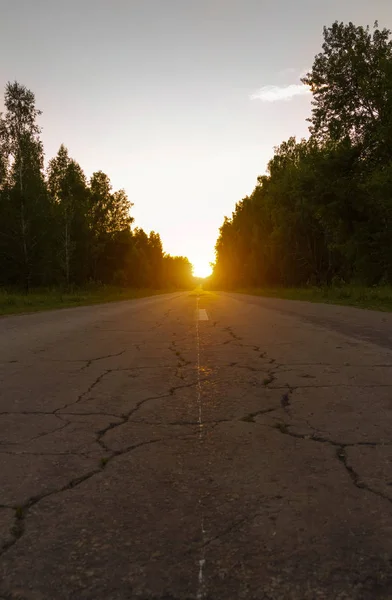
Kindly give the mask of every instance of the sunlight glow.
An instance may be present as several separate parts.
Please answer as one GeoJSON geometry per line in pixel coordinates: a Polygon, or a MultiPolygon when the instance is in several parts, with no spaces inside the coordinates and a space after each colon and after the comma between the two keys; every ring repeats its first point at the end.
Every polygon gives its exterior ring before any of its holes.
{"type": "Polygon", "coordinates": [[[196,277],[205,278],[211,275],[212,271],[212,269],[209,263],[203,260],[197,260],[192,262],[193,266],[193,275],[196,277]]]}

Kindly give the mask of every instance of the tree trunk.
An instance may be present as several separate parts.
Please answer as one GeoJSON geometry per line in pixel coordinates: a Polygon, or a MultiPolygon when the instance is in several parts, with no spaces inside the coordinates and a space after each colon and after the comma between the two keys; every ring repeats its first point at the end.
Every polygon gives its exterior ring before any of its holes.
{"type": "Polygon", "coordinates": [[[23,252],[24,274],[24,284],[26,293],[28,293],[30,289],[30,283],[31,277],[29,259],[28,253],[27,232],[27,225],[25,213],[25,207],[23,195],[23,159],[20,155],[19,168],[19,180],[20,192],[21,214],[21,228],[22,246],[23,252]]]}
{"type": "Polygon", "coordinates": [[[70,258],[69,253],[70,255],[69,248],[69,233],[68,220],[66,217],[65,226],[65,259],[66,277],[66,281],[67,287],[69,287],[70,275],[70,258]]]}

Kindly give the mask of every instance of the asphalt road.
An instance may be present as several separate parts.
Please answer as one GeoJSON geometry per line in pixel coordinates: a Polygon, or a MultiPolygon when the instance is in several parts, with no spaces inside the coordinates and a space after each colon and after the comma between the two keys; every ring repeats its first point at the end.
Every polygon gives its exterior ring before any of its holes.
{"type": "Polygon", "coordinates": [[[112,304],[0,319],[0,600],[202,600],[343,600],[392,599],[392,315],[346,308],[228,294],[193,295],[182,293],[112,304]]]}

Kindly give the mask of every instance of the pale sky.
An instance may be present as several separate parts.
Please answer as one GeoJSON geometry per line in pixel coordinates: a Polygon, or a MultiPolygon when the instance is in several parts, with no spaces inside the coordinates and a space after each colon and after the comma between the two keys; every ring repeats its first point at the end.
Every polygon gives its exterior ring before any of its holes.
{"type": "Polygon", "coordinates": [[[231,214],[236,203],[253,190],[258,175],[264,173],[274,147],[292,135],[307,136],[306,118],[310,113],[310,98],[300,86],[299,76],[312,65],[314,55],[321,50],[323,25],[329,25],[336,20],[371,26],[377,18],[381,27],[392,28],[392,0],[183,0],[0,0],[0,85],[3,90],[8,80],[17,80],[35,92],[37,107],[44,111],[40,121],[47,160],[55,155],[62,142],[88,175],[100,169],[108,174],[115,189],[124,188],[134,205],[132,213],[138,226],[161,233],[165,251],[186,256],[196,265],[195,273],[203,275],[214,257],[214,246],[223,217],[231,214]]]}

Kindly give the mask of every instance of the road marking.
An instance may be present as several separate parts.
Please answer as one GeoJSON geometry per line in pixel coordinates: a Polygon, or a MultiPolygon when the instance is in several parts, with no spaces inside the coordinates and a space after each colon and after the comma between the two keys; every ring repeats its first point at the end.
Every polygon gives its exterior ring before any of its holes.
{"type": "MultiPolygon", "coordinates": [[[[200,365],[200,346],[199,323],[200,320],[208,320],[208,316],[205,309],[199,309],[199,298],[197,298],[197,305],[196,334],[197,356],[197,401],[198,407],[199,441],[202,442],[203,433],[202,412],[202,405],[201,382],[200,374],[201,370],[200,365]]],[[[198,588],[196,596],[197,600],[203,600],[206,596],[206,587],[203,570],[206,562],[205,557],[205,550],[206,532],[204,528],[204,514],[201,497],[199,499],[199,504],[201,508],[201,535],[203,544],[201,554],[199,561],[198,584],[198,588]]]]}
{"type": "Polygon", "coordinates": [[[201,600],[205,597],[204,588],[204,581],[203,570],[205,563],[205,559],[200,559],[199,562],[199,579],[198,577],[199,583],[199,588],[197,596],[197,600],[201,600]]]}
{"type": "Polygon", "coordinates": [[[197,354],[197,399],[199,415],[198,421],[199,425],[199,439],[203,438],[202,437],[202,427],[203,429],[202,420],[202,410],[201,391],[200,368],[200,347],[199,324],[199,320],[208,320],[208,316],[205,309],[199,309],[199,298],[197,298],[197,313],[198,317],[196,321],[196,332],[197,354]]]}

